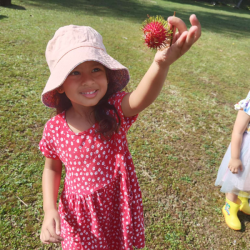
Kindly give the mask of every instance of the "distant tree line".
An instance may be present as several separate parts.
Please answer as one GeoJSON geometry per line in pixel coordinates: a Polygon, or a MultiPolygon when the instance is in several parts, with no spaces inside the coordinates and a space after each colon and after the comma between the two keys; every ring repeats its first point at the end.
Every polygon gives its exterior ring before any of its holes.
{"type": "Polygon", "coordinates": [[[245,6],[246,8],[246,6],[250,6],[250,0],[199,0],[197,1],[201,1],[217,4],[222,4],[222,5],[232,4],[236,5],[234,6],[238,8],[245,6]]]}

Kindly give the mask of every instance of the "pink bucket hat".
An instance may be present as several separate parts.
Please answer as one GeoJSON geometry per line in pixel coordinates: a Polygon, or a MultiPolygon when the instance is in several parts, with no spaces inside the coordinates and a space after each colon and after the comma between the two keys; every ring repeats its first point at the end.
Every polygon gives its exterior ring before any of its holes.
{"type": "Polygon", "coordinates": [[[96,61],[105,66],[108,70],[108,74],[109,84],[113,87],[112,92],[120,91],[126,86],[129,81],[129,74],[128,69],[110,56],[107,53],[100,34],[92,28],[87,26],[80,26],[70,25],[59,28],[52,39],[48,43],[46,50],[46,58],[51,74],[43,91],[42,96],[42,102],[47,106],[52,108],[56,107],[56,95],[58,94],[56,89],[61,86],[71,71],[80,64],[87,61],[96,61]]]}

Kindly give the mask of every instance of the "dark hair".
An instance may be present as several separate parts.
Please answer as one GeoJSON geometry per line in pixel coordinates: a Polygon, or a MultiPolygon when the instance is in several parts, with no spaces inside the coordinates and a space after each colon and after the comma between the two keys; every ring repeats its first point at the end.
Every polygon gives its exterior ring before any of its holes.
{"type": "MultiPolygon", "coordinates": [[[[101,134],[106,139],[107,139],[111,138],[114,133],[118,133],[119,132],[120,124],[120,118],[118,113],[114,105],[110,104],[109,104],[108,100],[115,92],[113,85],[113,83],[109,83],[107,91],[103,98],[102,98],[94,108],[94,116],[95,120],[98,124],[98,128],[97,128],[96,132],[101,134]],[[110,112],[110,110],[112,110],[115,112],[110,112]]],[[[56,107],[56,113],[59,114],[64,111],[68,109],[72,106],[71,102],[64,92],[61,94],[57,92],[56,97],[55,95],[56,100],[56,104],[55,109],[56,107]]],[[[106,72],[107,79],[109,79],[108,75],[111,74],[109,70],[105,68],[106,72]]]]}

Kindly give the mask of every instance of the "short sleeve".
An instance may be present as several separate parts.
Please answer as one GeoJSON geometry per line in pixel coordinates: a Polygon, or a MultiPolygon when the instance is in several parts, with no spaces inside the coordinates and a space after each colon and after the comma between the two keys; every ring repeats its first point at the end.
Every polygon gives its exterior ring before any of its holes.
{"type": "Polygon", "coordinates": [[[118,92],[113,95],[109,100],[108,102],[113,105],[114,105],[118,113],[121,120],[121,127],[125,129],[125,132],[127,132],[131,126],[136,120],[138,116],[138,114],[134,116],[130,117],[124,117],[121,106],[121,103],[123,98],[127,93],[123,91],[124,92],[118,92]]]}
{"type": "Polygon", "coordinates": [[[55,144],[54,143],[55,139],[52,134],[51,127],[53,127],[53,124],[51,124],[51,120],[47,122],[44,129],[42,138],[39,144],[39,149],[45,157],[54,159],[55,160],[59,160],[61,159],[57,156],[55,144]]]}
{"type": "Polygon", "coordinates": [[[235,110],[238,110],[243,109],[243,111],[247,113],[249,116],[250,114],[250,92],[249,92],[246,98],[246,99],[241,100],[241,101],[234,105],[235,110]]]}

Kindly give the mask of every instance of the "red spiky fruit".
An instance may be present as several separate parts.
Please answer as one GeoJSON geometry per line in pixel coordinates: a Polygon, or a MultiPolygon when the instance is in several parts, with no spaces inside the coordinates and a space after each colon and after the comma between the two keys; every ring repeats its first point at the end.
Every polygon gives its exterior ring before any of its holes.
{"type": "Polygon", "coordinates": [[[156,49],[162,49],[169,46],[170,44],[172,31],[168,28],[168,23],[164,18],[160,16],[155,16],[157,17],[150,17],[146,20],[144,21],[142,31],[143,29],[145,43],[149,48],[156,49]]]}

